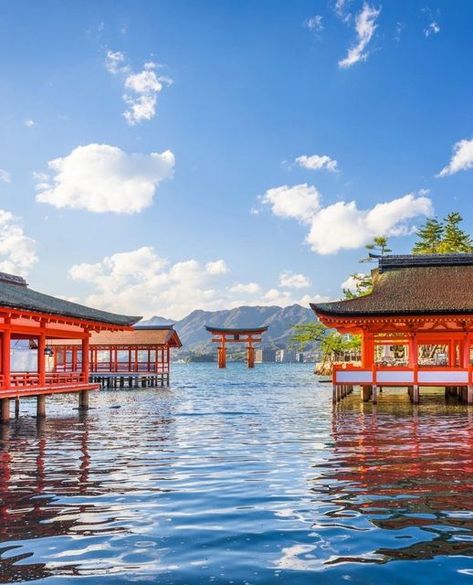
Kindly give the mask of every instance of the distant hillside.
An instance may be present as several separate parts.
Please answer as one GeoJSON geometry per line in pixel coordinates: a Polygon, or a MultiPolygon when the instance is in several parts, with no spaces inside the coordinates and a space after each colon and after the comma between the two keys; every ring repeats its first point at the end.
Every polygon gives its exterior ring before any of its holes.
{"type": "Polygon", "coordinates": [[[210,349],[209,334],[205,329],[205,325],[216,325],[227,328],[259,326],[269,326],[268,332],[264,336],[263,347],[285,348],[292,333],[291,328],[297,324],[314,320],[314,313],[308,308],[296,304],[288,307],[270,306],[244,306],[229,310],[211,311],[195,310],[181,320],[176,322],[162,317],[153,317],[145,323],[150,324],[164,324],[173,323],[180,336],[184,346],[183,350],[202,351],[210,349]]]}

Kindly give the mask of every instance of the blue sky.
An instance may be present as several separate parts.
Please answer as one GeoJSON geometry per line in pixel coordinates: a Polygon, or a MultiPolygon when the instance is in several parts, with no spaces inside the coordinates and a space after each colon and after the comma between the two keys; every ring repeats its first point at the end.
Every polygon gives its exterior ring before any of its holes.
{"type": "Polygon", "coordinates": [[[365,241],[373,232],[396,234],[391,241],[395,252],[408,252],[413,240],[410,230],[432,212],[441,216],[454,209],[463,212],[466,228],[473,231],[470,206],[473,171],[472,43],[473,3],[466,0],[426,2],[292,1],[108,1],[43,2],[0,1],[0,129],[0,191],[1,209],[0,268],[24,273],[35,288],[118,311],[181,317],[193,308],[219,308],[247,303],[280,304],[340,296],[340,286],[350,273],[358,271],[365,241]]]}

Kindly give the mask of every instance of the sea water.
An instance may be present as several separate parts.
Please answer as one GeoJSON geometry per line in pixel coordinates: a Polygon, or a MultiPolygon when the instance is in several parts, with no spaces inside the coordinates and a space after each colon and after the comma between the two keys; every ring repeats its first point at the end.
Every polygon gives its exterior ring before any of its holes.
{"type": "Polygon", "coordinates": [[[325,584],[342,583],[371,584],[468,583],[473,581],[473,408],[446,403],[442,394],[423,396],[419,407],[411,405],[405,396],[382,394],[377,405],[363,404],[355,394],[333,408],[330,385],[318,383],[310,364],[265,364],[248,371],[241,363],[219,371],[214,364],[174,365],[171,388],[102,391],[91,396],[91,408],[85,416],[75,410],[77,397],[51,397],[46,420],[36,423],[33,401],[22,401],[20,418],[0,430],[0,582],[112,584],[132,583],[175,584],[325,584]]]}

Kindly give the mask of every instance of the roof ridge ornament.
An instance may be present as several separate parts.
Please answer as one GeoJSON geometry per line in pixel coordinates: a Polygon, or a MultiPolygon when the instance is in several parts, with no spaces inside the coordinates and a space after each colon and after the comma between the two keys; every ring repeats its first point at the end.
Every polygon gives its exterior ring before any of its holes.
{"type": "Polygon", "coordinates": [[[27,287],[29,285],[26,281],[22,276],[10,274],[11,273],[0,272],[0,282],[8,284],[11,284],[19,286],[27,287]]]}

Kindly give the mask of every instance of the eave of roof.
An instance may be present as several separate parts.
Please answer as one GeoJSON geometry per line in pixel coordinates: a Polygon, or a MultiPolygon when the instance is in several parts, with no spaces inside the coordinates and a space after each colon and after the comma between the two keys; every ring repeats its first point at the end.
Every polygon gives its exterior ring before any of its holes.
{"type": "Polygon", "coordinates": [[[85,321],[94,324],[103,324],[127,327],[132,325],[139,321],[142,317],[123,315],[100,310],[45,294],[31,289],[24,284],[15,284],[6,280],[0,280],[0,309],[24,311],[51,316],[67,318],[80,321],[85,321]]]}

